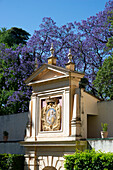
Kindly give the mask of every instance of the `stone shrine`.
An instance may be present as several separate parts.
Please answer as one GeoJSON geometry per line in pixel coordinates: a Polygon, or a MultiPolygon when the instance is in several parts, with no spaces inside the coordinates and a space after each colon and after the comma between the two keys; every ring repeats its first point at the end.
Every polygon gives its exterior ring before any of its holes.
{"type": "Polygon", "coordinates": [[[48,64],[43,64],[40,68],[35,70],[32,74],[25,82],[27,85],[32,86],[32,90],[33,88],[29,109],[29,122],[26,129],[26,136],[24,142],[20,142],[25,148],[26,152],[25,156],[26,162],[25,169],[36,170],[63,170],[64,168],[63,164],[64,160],[63,156],[66,154],[73,154],[76,148],[80,149],[84,149],[87,147],[85,139],[87,138],[87,114],[93,115],[97,115],[97,102],[100,99],[93,97],[84,91],[84,89],[79,89],[79,82],[85,75],[74,70],[74,63],[70,60],[72,60],[71,49],[68,55],[69,61],[64,68],[56,66],[56,57],[54,55],[53,43],[50,50],[52,55],[48,59],[48,64]]]}

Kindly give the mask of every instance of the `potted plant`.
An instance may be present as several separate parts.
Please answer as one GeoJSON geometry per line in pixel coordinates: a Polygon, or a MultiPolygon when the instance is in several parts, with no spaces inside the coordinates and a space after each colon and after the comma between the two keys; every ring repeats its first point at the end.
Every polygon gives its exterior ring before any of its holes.
{"type": "Polygon", "coordinates": [[[103,138],[107,138],[108,134],[108,130],[107,132],[108,128],[108,124],[106,123],[101,123],[102,130],[101,133],[101,137],[103,138]]]}
{"type": "Polygon", "coordinates": [[[8,140],[8,132],[7,131],[3,131],[3,140],[6,141],[8,140]]]}

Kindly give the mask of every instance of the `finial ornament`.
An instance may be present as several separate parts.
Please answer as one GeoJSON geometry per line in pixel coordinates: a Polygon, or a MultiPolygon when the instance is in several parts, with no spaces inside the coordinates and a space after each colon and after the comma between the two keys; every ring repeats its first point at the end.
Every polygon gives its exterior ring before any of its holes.
{"type": "Polygon", "coordinates": [[[54,52],[53,43],[51,43],[51,49],[50,47],[51,57],[53,57],[54,52]]]}
{"type": "Polygon", "coordinates": [[[54,51],[53,44],[52,42],[51,44],[51,48],[50,49],[51,55],[52,56],[48,57],[48,64],[56,65],[56,60],[58,58],[53,55],[55,50],[54,51]]]}
{"type": "Polygon", "coordinates": [[[74,71],[75,69],[75,64],[71,61],[72,59],[71,49],[69,49],[68,58],[69,59],[68,63],[64,64],[66,65],[66,69],[71,70],[69,71],[74,71]]]}
{"type": "Polygon", "coordinates": [[[72,59],[71,49],[69,49],[68,58],[69,59],[68,63],[70,63],[72,59]]]}

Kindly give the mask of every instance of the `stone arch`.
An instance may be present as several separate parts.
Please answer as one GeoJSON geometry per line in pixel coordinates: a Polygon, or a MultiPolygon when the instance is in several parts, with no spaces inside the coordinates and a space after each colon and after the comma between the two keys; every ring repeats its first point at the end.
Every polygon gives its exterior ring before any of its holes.
{"type": "Polygon", "coordinates": [[[63,166],[64,160],[64,158],[63,157],[51,156],[39,156],[38,159],[39,170],[64,170],[63,166]]]}
{"type": "Polygon", "coordinates": [[[46,167],[42,169],[44,170],[58,170],[54,167],[50,166],[46,166],[46,167]]]}

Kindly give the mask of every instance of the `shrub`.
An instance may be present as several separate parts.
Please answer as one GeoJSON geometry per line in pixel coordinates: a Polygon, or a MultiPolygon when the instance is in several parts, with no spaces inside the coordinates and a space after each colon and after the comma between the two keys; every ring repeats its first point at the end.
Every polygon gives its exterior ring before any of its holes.
{"type": "Polygon", "coordinates": [[[97,151],[93,150],[90,151],[87,150],[83,152],[79,151],[75,152],[76,153],[72,155],[68,155],[64,156],[65,159],[64,166],[66,170],[93,170],[91,169],[95,170],[99,169],[104,170],[112,170],[113,168],[113,153],[102,153],[101,151],[95,152],[97,151]]]}
{"type": "Polygon", "coordinates": [[[0,154],[0,170],[24,170],[24,156],[23,155],[9,154],[0,154]]]}

